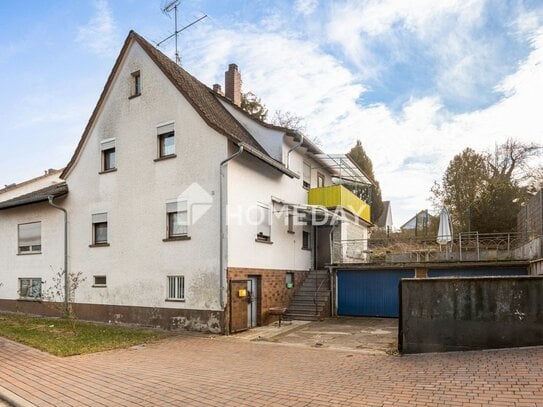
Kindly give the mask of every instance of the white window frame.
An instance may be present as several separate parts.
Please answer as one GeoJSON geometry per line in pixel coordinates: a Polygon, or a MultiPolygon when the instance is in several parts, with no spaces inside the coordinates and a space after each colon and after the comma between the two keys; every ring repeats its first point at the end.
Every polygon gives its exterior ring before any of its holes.
{"type": "Polygon", "coordinates": [[[188,200],[173,200],[166,203],[166,240],[171,239],[173,240],[178,239],[189,238],[189,221],[188,200]],[[185,229],[186,227],[186,232],[182,234],[172,234],[170,229],[171,224],[170,219],[171,215],[178,213],[186,213],[186,222],[185,229]]]}
{"type": "Polygon", "coordinates": [[[41,278],[33,277],[20,277],[22,278],[18,278],[18,291],[19,297],[20,299],[33,300],[41,300],[42,296],[42,288],[43,282],[41,278]],[[39,292],[38,296],[23,296],[22,293],[21,286],[22,288],[22,283],[23,281],[27,281],[29,282],[29,286],[28,290],[32,290],[34,280],[39,282],[39,292]]]}
{"type": "Polygon", "coordinates": [[[183,275],[167,275],[168,282],[167,287],[167,294],[166,301],[185,301],[185,283],[184,279],[185,279],[183,275]]]}
{"type": "Polygon", "coordinates": [[[106,287],[107,285],[107,276],[105,275],[94,275],[93,278],[93,287],[106,287]],[[105,283],[97,283],[96,280],[98,278],[103,278],[105,279],[105,283]]]}
{"type": "Polygon", "coordinates": [[[302,249],[305,250],[312,250],[313,243],[312,242],[312,227],[310,226],[304,226],[302,234],[302,249]],[[308,244],[306,247],[303,240],[306,233],[308,234],[308,244]]]}
{"type": "Polygon", "coordinates": [[[18,224],[17,229],[17,253],[21,255],[32,254],[37,254],[42,253],[42,235],[41,220],[36,222],[30,222],[26,223],[18,224]],[[39,230],[40,228],[39,237],[39,244],[35,244],[26,246],[27,245],[21,245],[21,226],[31,225],[35,225],[39,223],[39,230]],[[22,251],[21,248],[28,247],[28,251],[22,251]],[[39,246],[39,249],[35,249],[36,246],[39,246]]]}
{"type": "Polygon", "coordinates": [[[305,161],[303,161],[302,176],[303,189],[309,190],[311,187],[311,164],[305,161]],[[306,170],[308,167],[309,173],[310,174],[306,174],[306,170]]]}
{"type": "Polygon", "coordinates": [[[161,123],[156,126],[157,132],[157,159],[167,158],[176,156],[177,144],[176,132],[175,127],[175,121],[168,121],[170,122],[161,123]],[[164,154],[162,147],[162,143],[164,138],[171,135],[174,139],[174,152],[169,154],[164,154]]]}
{"type": "Polygon", "coordinates": [[[117,157],[116,142],[116,138],[109,138],[101,141],[100,140],[101,160],[101,173],[106,172],[115,171],[117,168],[117,157]],[[106,169],[106,154],[112,150],[115,156],[115,160],[114,165],[106,169]]]}
{"type": "Polygon", "coordinates": [[[109,221],[107,212],[98,213],[92,214],[92,246],[103,246],[108,245],[110,240],[109,227],[109,221]],[[96,237],[96,224],[102,224],[105,223],[106,227],[106,241],[97,242],[96,237]]]}
{"type": "Polygon", "coordinates": [[[271,240],[271,210],[270,205],[265,203],[259,202],[256,207],[257,208],[256,219],[257,223],[256,238],[257,241],[270,242],[271,240]]]}

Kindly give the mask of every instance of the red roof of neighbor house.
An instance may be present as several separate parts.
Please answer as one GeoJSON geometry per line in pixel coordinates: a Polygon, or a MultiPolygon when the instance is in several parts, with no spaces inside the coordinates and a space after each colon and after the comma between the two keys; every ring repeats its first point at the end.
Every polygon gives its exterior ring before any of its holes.
{"type": "Polygon", "coordinates": [[[280,162],[272,158],[262,146],[255,139],[227,110],[218,99],[216,93],[210,88],[191,75],[134,31],[130,31],[105,85],[97,104],[89,120],[74,154],[60,177],[65,178],[75,163],[89,135],[93,123],[97,116],[101,106],[105,101],[108,91],[119,68],[122,60],[132,42],[137,42],[172,83],[183,95],[209,126],[220,133],[226,136],[234,142],[243,145],[248,152],[262,159],[290,176],[297,176],[280,162]]]}

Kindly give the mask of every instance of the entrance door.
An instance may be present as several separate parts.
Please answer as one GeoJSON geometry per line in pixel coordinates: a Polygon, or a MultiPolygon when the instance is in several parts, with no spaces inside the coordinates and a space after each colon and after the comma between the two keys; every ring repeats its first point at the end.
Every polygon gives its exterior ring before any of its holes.
{"type": "Polygon", "coordinates": [[[259,297],[259,276],[249,276],[247,283],[248,302],[247,305],[247,324],[248,328],[252,328],[257,326],[258,309],[259,297]]]}
{"type": "Polygon", "coordinates": [[[331,226],[319,226],[315,228],[315,265],[316,269],[323,269],[325,265],[331,263],[331,257],[330,238],[331,226]]]}

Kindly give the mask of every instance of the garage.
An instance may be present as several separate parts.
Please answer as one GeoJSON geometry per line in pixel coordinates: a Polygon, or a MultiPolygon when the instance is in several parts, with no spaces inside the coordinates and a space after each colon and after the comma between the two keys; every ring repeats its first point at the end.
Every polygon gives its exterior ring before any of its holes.
{"type": "Polygon", "coordinates": [[[414,278],[415,274],[414,270],[399,270],[395,269],[387,270],[337,270],[337,295],[338,315],[348,316],[399,317],[399,283],[402,278],[414,278]]]}

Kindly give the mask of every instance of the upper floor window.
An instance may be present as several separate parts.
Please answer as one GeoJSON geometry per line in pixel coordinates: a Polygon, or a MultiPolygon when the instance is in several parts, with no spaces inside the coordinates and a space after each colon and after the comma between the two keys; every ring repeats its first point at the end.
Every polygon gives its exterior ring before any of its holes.
{"type": "Polygon", "coordinates": [[[306,189],[310,189],[311,185],[311,167],[309,163],[305,162],[303,162],[303,187],[306,189]]]}
{"type": "Polygon", "coordinates": [[[259,241],[270,242],[271,238],[271,225],[270,210],[269,206],[265,204],[259,203],[257,206],[257,235],[256,239],[259,241]]]}
{"type": "Polygon", "coordinates": [[[32,223],[22,224],[18,225],[18,254],[41,253],[41,222],[36,222],[32,223]]]}
{"type": "Polygon", "coordinates": [[[317,188],[321,188],[325,186],[325,176],[323,174],[319,173],[317,175],[317,188]]]}
{"type": "Polygon", "coordinates": [[[107,213],[101,213],[92,215],[93,233],[93,245],[108,245],[108,226],[107,213]]]}
{"type": "Polygon", "coordinates": [[[174,123],[171,123],[163,125],[157,127],[158,145],[159,158],[162,158],[175,156],[175,138],[174,123]]]}
{"type": "Polygon", "coordinates": [[[302,234],[302,249],[310,250],[312,246],[311,241],[311,227],[309,226],[305,226],[303,231],[302,234]]]}
{"type": "Polygon", "coordinates": [[[141,78],[140,71],[136,71],[131,74],[132,76],[132,91],[131,96],[137,96],[141,95],[141,78]]]}
{"type": "Polygon", "coordinates": [[[101,142],[102,166],[102,172],[112,171],[116,169],[116,143],[115,138],[111,138],[113,139],[108,139],[101,142]]]}
{"type": "Polygon", "coordinates": [[[183,238],[188,237],[188,214],[187,201],[178,201],[174,202],[167,203],[167,237],[170,239],[183,238]]]}

